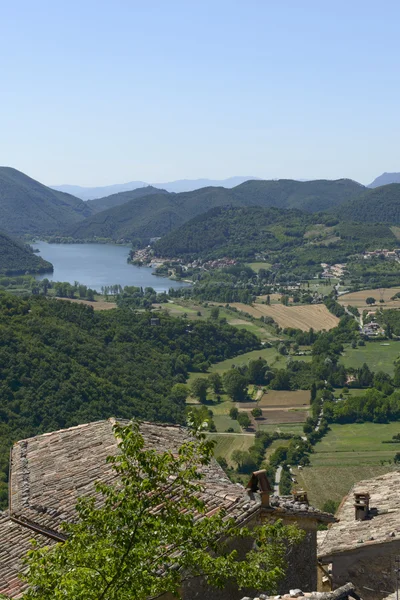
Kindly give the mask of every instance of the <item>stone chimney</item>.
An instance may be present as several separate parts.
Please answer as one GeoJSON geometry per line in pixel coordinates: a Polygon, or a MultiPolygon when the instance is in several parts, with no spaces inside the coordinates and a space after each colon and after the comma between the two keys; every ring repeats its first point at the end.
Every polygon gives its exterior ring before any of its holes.
{"type": "Polygon", "coordinates": [[[307,493],[305,490],[300,489],[300,490],[293,492],[293,495],[294,501],[298,502],[302,504],[306,504],[308,507],[309,503],[307,493]]]}
{"type": "Polygon", "coordinates": [[[369,505],[370,497],[369,493],[365,492],[360,492],[358,493],[354,493],[354,501],[355,515],[355,519],[361,521],[367,519],[369,515],[369,505]]]}
{"type": "Polygon", "coordinates": [[[269,483],[265,470],[260,470],[252,473],[249,483],[247,485],[247,489],[249,494],[259,492],[261,500],[261,506],[264,508],[270,508],[270,493],[273,491],[269,483]]]}

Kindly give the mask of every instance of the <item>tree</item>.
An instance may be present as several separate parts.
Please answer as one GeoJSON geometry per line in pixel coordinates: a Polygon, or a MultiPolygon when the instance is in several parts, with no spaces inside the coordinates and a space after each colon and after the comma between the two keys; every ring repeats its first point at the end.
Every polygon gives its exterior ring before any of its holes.
{"type": "Polygon", "coordinates": [[[394,463],[398,464],[399,462],[400,464],[400,452],[397,452],[394,457],[394,463]]]}
{"type": "Polygon", "coordinates": [[[254,418],[258,418],[262,417],[262,409],[258,407],[256,407],[252,409],[251,414],[252,414],[254,418]]]}
{"type": "Polygon", "coordinates": [[[231,460],[237,464],[237,471],[240,473],[250,473],[257,469],[257,464],[254,459],[249,452],[241,450],[232,451],[231,460]]]}
{"type": "Polygon", "coordinates": [[[339,502],[331,499],[326,501],[325,502],[322,507],[322,510],[325,512],[332,513],[334,516],[339,506],[339,502]]]}
{"type": "Polygon", "coordinates": [[[313,403],[316,398],[317,392],[317,390],[315,382],[313,382],[311,386],[310,395],[310,402],[313,403]]]}
{"type": "Polygon", "coordinates": [[[232,407],[230,410],[229,414],[231,419],[236,420],[237,420],[239,412],[237,408],[236,407],[232,407]]]}
{"type": "Polygon", "coordinates": [[[215,306],[211,308],[210,314],[210,318],[214,320],[218,320],[219,316],[219,307],[217,306],[215,306]]]}
{"type": "Polygon", "coordinates": [[[207,392],[209,383],[207,378],[201,377],[203,378],[198,378],[194,379],[190,386],[191,394],[196,398],[202,403],[206,402],[207,396],[207,392]]]}
{"type": "Polygon", "coordinates": [[[251,424],[251,420],[247,412],[239,412],[238,417],[237,419],[239,424],[242,428],[247,429],[251,424]]]}
{"type": "Polygon", "coordinates": [[[286,345],[282,342],[278,345],[278,352],[282,355],[287,355],[288,352],[287,349],[286,345]]]}
{"type": "Polygon", "coordinates": [[[268,368],[267,362],[261,357],[255,360],[251,360],[248,365],[247,377],[250,382],[259,385],[265,383],[265,374],[268,368]]]}
{"type": "Polygon", "coordinates": [[[239,373],[239,371],[235,369],[231,369],[224,374],[223,379],[224,387],[227,394],[231,397],[233,401],[242,401],[246,399],[247,393],[247,379],[239,373]]]}
{"type": "Polygon", "coordinates": [[[67,540],[52,547],[36,548],[29,553],[27,579],[29,589],[25,596],[26,600],[53,600],[60,597],[69,600],[142,600],[168,593],[177,595],[183,578],[204,575],[210,584],[221,587],[234,578],[239,587],[260,588],[275,591],[278,583],[284,574],[286,545],[292,546],[304,537],[296,527],[283,525],[280,521],[252,529],[237,528],[234,519],[227,518],[223,510],[209,517],[193,519],[193,514],[204,515],[208,509],[200,495],[202,475],[199,465],[210,464],[213,452],[213,443],[197,432],[174,453],[169,450],[158,453],[146,447],[137,422],[124,427],[116,425],[115,430],[120,454],[107,459],[117,476],[116,483],[97,485],[97,493],[103,497],[100,504],[96,498],[80,498],[77,505],[78,521],[65,526],[67,540]],[[250,551],[241,559],[236,552],[222,552],[224,541],[250,536],[257,550],[250,551]]]}
{"type": "Polygon", "coordinates": [[[215,372],[209,375],[208,379],[210,386],[213,390],[216,395],[220,394],[223,390],[223,386],[222,379],[219,373],[215,372]]]}
{"type": "Polygon", "coordinates": [[[365,301],[367,303],[365,304],[371,305],[376,303],[376,299],[372,297],[367,297],[365,301]]]}

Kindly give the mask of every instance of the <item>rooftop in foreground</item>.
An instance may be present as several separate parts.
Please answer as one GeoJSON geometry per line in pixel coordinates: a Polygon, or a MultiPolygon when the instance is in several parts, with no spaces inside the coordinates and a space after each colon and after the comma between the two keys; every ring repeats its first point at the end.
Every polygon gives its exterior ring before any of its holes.
{"type": "Polygon", "coordinates": [[[352,489],[342,502],[337,514],[339,522],[332,525],[325,535],[321,536],[318,548],[318,554],[320,558],[328,560],[330,556],[369,545],[400,541],[400,471],[395,471],[373,479],[361,481],[354,485],[352,489]],[[364,520],[355,520],[355,494],[369,494],[369,516],[364,520]]]}
{"type": "MultiPolygon", "coordinates": [[[[118,451],[113,429],[115,418],[64,429],[20,441],[13,445],[10,468],[10,494],[9,511],[0,515],[0,593],[8,594],[12,598],[20,598],[26,585],[16,577],[21,568],[21,560],[30,547],[29,540],[34,537],[42,546],[66,539],[60,528],[63,522],[72,522],[76,517],[75,507],[78,497],[95,495],[95,482],[111,482],[115,476],[110,464],[105,459],[118,451]]],[[[305,518],[321,522],[333,522],[333,517],[303,503],[296,502],[291,498],[271,497],[267,509],[261,505],[260,494],[248,492],[241,485],[232,483],[217,462],[213,461],[203,469],[204,474],[202,497],[207,510],[206,516],[222,509],[239,524],[251,519],[261,510],[267,510],[277,517],[305,518]]],[[[180,426],[142,422],[140,428],[146,447],[161,451],[175,450],[191,438],[189,430],[180,426]]],[[[128,421],[119,421],[122,425],[128,421]]]]}

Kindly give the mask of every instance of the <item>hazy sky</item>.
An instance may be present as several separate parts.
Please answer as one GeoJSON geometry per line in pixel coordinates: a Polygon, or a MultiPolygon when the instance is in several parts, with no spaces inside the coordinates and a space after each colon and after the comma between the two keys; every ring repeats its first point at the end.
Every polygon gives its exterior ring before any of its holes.
{"type": "Polygon", "coordinates": [[[267,178],[329,178],[350,177],[367,184],[383,171],[400,171],[400,3],[396,0],[108,0],[20,0],[0,2],[0,164],[15,167],[47,184],[101,185],[140,179],[155,182],[184,178],[223,178],[235,175],[251,175],[267,178]]]}

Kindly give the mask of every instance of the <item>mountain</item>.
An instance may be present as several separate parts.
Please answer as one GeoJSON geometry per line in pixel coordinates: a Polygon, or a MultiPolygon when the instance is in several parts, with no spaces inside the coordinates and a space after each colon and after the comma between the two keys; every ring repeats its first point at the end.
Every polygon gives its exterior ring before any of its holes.
{"type": "Polygon", "coordinates": [[[155,188],[177,193],[191,191],[206,187],[215,186],[221,186],[227,188],[231,188],[240,184],[248,180],[257,180],[258,178],[250,176],[237,176],[222,180],[199,179],[193,180],[185,179],[162,183],[155,183],[151,184],[141,181],[134,181],[123,184],[117,184],[99,187],[84,187],[72,185],[51,186],[53,189],[71,194],[83,200],[89,200],[102,198],[107,196],[135,190],[139,188],[151,186],[155,188]]]}
{"type": "Polygon", "coordinates": [[[372,183],[367,186],[369,188],[375,188],[394,183],[400,183],[400,173],[386,173],[386,172],[376,178],[372,183]]]}
{"type": "Polygon", "coordinates": [[[85,187],[74,185],[68,185],[68,184],[56,186],[49,186],[53,189],[62,192],[71,194],[85,201],[104,197],[122,192],[129,191],[139,188],[145,187],[149,185],[148,183],[141,181],[134,181],[123,184],[116,184],[107,186],[93,187],[85,187]]]}
{"type": "Polygon", "coordinates": [[[214,187],[202,188],[198,190],[176,194],[166,192],[137,197],[125,203],[93,215],[84,221],[66,229],[64,234],[76,239],[89,240],[97,237],[104,238],[148,241],[151,237],[160,237],[194,217],[218,206],[255,206],[285,208],[297,208],[311,212],[319,212],[336,206],[361,193],[366,188],[353,181],[344,179],[335,181],[320,180],[304,182],[289,180],[267,181],[248,181],[234,188],[214,187]]]}
{"type": "Polygon", "coordinates": [[[339,206],[334,211],[338,218],[345,220],[355,220],[360,222],[373,223],[386,223],[396,225],[400,225],[400,183],[394,183],[371,189],[367,189],[360,195],[356,198],[339,206]]]}
{"type": "Polygon", "coordinates": [[[94,214],[125,203],[135,199],[153,194],[166,193],[165,190],[158,189],[152,186],[145,187],[142,187],[129,191],[117,193],[112,195],[100,198],[94,200],[90,200],[87,202],[93,213],[94,214]]]}
{"type": "Polygon", "coordinates": [[[0,233],[0,274],[4,275],[17,274],[49,272],[53,270],[53,266],[42,258],[33,253],[30,247],[20,243],[1,232],[0,233]]]}
{"type": "Polygon", "coordinates": [[[190,262],[198,258],[208,260],[227,257],[245,261],[253,259],[261,254],[268,257],[269,264],[280,263],[282,268],[288,272],[293,272],[293,268],[303,265],[304,272],[323,262],[333,263],[345,260],[348,255],[379,247],[393,247],[397,243],[396,238],[388,225],[372,223],[355,223],[351,221],[342,222],[327,213],[312,214],[295,209],[226,206],[212,209],[192,219],[154,243],[154,251],[156,256],[167,258],[180,258],[190,262]]]}
{"type": "Polygon", "coordinates": [[[56,233],[69,225],[81,221],[91,214],[91,208],[81,200],[71,195],[56,191],[45,186],[17,170],[7,167],[0,167],[0,227],[4,232],[18,235],[27,234],[36,235],[56,233]]]}

